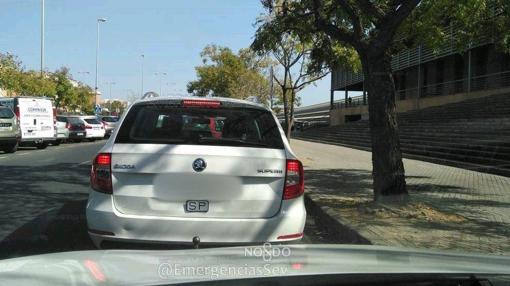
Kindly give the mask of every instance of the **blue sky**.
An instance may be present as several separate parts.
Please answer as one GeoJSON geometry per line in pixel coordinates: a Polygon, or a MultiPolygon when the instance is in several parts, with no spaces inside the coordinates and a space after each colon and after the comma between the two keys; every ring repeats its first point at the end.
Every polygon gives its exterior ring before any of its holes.
{"type": "MultiPolygon", "coordinates": [[[[185,93],[187,81],[195,79],[194,67],[200,64],[199,52],[208,44],[213,43],[229,47],[235,51],[250,45],[255,31],[253,24],[257,16],[263,12],[259,0],[147,0],[143,1],[125,0],[45,0],[46,13],[45,46],[45,69],[52,71],[61,66],[69,67],[75,79],[94,87],[96,31],[96,18],[105,17],[109,21],[100,25],[100,61],[98,86],[104,94],[103,98],[125,98],[132,93],[139,95],[141,86],[141,54],[145,54],[145,63],[144,90],[160,91],[160,77],[154,74],[158,72],[168,73],[161,80],[164,94],[185,93]],[[108,82],[115,82],[110,96],[108,82]]],[[[0,0],[0,53],[8,52],[17,55],[27,69],[39,69],[40,55],[40,0],[0,0]]],[[[328,101],[330,76],[328,76],[314,86],[310,86],[301,92],[303,105],[328,101]]]]}

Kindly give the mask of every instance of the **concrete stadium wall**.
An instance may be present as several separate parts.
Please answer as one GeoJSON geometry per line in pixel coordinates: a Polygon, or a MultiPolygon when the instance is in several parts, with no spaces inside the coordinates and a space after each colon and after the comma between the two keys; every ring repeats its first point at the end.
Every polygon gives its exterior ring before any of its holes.
{"type": "MultiPolygon", "coordinates": [[[[439,106],[447,104],[460,102],[465,100],[490,96],[500,94],[510,93],[510,88],[499,88],[501,89],[486,90],[467,93],[461,93],[449,95],[432,97],[428,97],[417,99],[396,100],[396,105],[397,113],[399,113],[436,106],[439,106]]],[[[330,111],[330,124],[331,126],[344,124],[346,116],[353,115],[361,115],[362,119],[368,119],[368,106],[364,105],[339,109],[334,109],[330,111]]]]}

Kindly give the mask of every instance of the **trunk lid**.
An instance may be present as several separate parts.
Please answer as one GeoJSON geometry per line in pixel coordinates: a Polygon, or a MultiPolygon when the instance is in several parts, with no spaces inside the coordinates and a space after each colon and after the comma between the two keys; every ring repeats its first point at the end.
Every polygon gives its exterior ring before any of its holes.
{"type": "Polygon", "coordinates": [[[238,147],[181,145],[141,144],[116,144],[112,151],[112,169],[113,199],[115,207],[122,213],[136,215],[175,217],[247,218],[268,218],[278,213],[281,203],[285,177],[284,172],[286,159],[284,150],[238,147]],[[208,201],[209,207],[207,212],[187,212],[186,201],[208,201]],[[193,162],[199,158],[204,160],[208,166],[202,171],[198,172],[193,169],[193,162]]]}
{"type": "Polygon", "coordinates": [[[178,101],[160,100],[156,102],[139,103],[133,106],[122,121],[111,150],[112,156],[111,168],[112,172],[113,202],[118,211],[125,214],[167,217],[256,218],[268,218],[277,214],[281,204],[285,180],[286,153],[279,128],[273,114],[264,108],[231,104],[223,106],[223,102],[206,100],[188,100],[178,101]],[[187,203],[201,202],[208,205],[207,209],[202,209],[199,213],[187,203]]]}

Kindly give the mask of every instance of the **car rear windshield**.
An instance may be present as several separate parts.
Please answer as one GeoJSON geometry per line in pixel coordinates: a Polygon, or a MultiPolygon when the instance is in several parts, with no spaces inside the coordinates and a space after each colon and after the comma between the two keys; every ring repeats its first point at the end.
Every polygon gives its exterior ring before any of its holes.
{"type": "Polygon", "coordinates": [[[268,111],[260,109],[241,107],[202,108],[198,107],[182,107],[177,105],[151,104],[138,104],[131,109],[123,122],[115,143],[179,144],[230,146],[240,146],[283,149],[283,142],[273,115],[268,111]]]}
{"type": "Polygon", "coordinates": [[[68,117],[67,120],[70,124],[83,124],[83,123],[79,118],[75,117],[68,117]]]}
{"type": "Polygon", "coordinates": [[[85,119],[83,120],[89,124],[101,124],[97,119],[89,118],[87,119],[85,119]]]}
{"type": "Polygon", "coordinates": [[[109,122],[117,122],[118,120],[118,118],[116,117],[104,117],[103,116],[102,121],[109,122]]]}
{"type": "Polygon", "coordinates": [[[9,119],[14,117],[14,113],[12,112],[10,108],[8,108],[2,107],[4,108],[0,108],[0,118],[5,119],[9,119]]]}

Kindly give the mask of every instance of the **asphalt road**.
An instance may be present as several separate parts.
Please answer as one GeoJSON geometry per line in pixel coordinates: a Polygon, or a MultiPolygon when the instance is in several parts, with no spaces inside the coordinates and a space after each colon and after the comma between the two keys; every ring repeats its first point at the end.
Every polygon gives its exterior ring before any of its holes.
{"type": "MultiPolygon", "coordinates": [[[[0,259],[5,258],[53,252],[94,249],[86,231],[85,208],[88,192],[90,163],[94,155],[106,141],[97,141],[50,146],[44,150],[38,150],[34,148],[21,149],[13,154],[0,153],[0,259]]],[[[300,243],[335,243],[333,239],[328,236],[326,231],[318,224],[313,216],[309,215],[305,231],[305,236],[300,243]]],[[[155,246],[134,246],[136,247],[150,248],[155,246]]],[[[126,247],[125,244],[117,247],[126,247]]]]}

